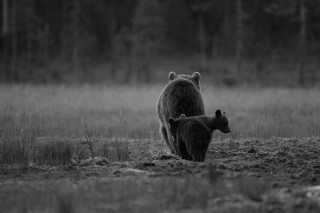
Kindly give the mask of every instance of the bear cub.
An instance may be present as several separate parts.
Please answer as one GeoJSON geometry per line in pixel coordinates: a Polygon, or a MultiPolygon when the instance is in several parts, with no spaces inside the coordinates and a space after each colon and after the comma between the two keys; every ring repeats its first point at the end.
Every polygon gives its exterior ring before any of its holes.
{"type": "Polygon", "coordinates": [[[214,115],[204,116],[206,115],[198,116],[187,117],[183,114],[177,119],[170,117],[169,119],[170,127],[170,131],[174,138],[174,141],[178,149],[179,154],[183,159],[197,161],[201,162],[205,160],[206,153],[211,140],[213,131],[217,129],[224,133],[228,133],[231,132],[228,124],[228,120],[225,114],[221,115],[221,110],[218,109],[214,115]]]}

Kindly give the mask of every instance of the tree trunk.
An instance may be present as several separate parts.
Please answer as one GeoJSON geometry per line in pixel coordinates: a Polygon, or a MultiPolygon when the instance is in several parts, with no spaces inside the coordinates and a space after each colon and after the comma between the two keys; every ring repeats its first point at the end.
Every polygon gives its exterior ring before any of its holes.
{"type": "Polygon", "coordinates": [[[27,33],[26,40],[26,49],[27,47],[26,55],[27,61],[30,62],[32,60],[33,56],[33,49],[32,36],[33,38],[32,31],[32,23],[33,9],[33,0],[29,0],[29,2],[30,2],[28,6],[29,8],[28,12],[29,17],[27,17],[26,26],[27,33]]]}
{"type": "Polygon", "coordinates": [[[79,0],[74,0],[74,15],[73,20],[74,18],[73,29],[73,46],[72,55],[73,69],[75,72],[78,68],[79,60],[78,61],[79,55],[79,21],[80,9],[79,0]]]}
{"type": "Polygon", "coordinates": [[[225,0],[224,3],[224,9],[223,26],[223,37],[221,40],[223,45],[221,49],[223,50],[223,54],[230,53],[230,47],[232,47],[233,45],[230,46],[230,41],[229,43],[231,36],[230,38],[231,32],[231,19],[230,21],[231,13],[230,9],[231,3],[230,5],[230,0],[225,0]]]}
{"type": "Polygon", "coordinates": [[[2,34],[4,35],[8,33],[8,0],[3,0],[2,3],[3,1],[2,10],[3,8],[2,16],[3,14],[3,18],[2,22],[3,20],[2,29],[2,34]]]}
{"type": "Polygon", "coordinates": [[[300,24],[300,36],[299,47],[298,51],[299,51],[298,55],[299,57],[298,62],[299,80],[299,84],[303,86],[305,83],[305,61],[307,42],[307,30],[306,13],[306,9],[305,5],[304,0],[299,0],[299,4],[300,24]]]}
{"type": "Polygon", "coordinates": [[[224,36],[229,36],[230,34],[230,2],[229,0],[225,0],[224,3],[224,36]]]}
{"type": "Polygon", "coordinates": [[[241,72],[242,59],[243,47],[243,17],[242,4],[242,0],[237,0],[236,3],[237,18],[236,33],[236,72],[236,76],[239,76],[241,72]]]}
{"type": "Polygon", "coordinates": [[[198,16],[198,30],[199,48],[200,53],[199,53],[200,71],[206,71],[207,69],[207,63],[206,46],[206,39],[204,23],[203,19],[203,15],[200,11],[200,13],[198,16]]]}
{"type": "Polygon", "coordinates": [[[16,60],[17,54],[17,29],[16,24],[17,6],[17,2],[16,0],[12,0],[12,9],[11,26],[12,35],[11,38],[12,51],[10,67],[11,73],[11,80],[17,80],[16,60]]]}
{"type": "Polygon", "coordinates": [[[27,23],[27,49],[26,55],[27,53],[26,57],[28,62],[30,62],[31,61],[33,56],[32,54],[33,44],[32,46],[31,31],[31,25],[29,20],[27,23]]]}
{"type": "Polygon", "coordinates": [[[10,63],[9,60],[10,59],[9,54],[9,36],[8,11],[9,10],[8,5],[8,0],[3,0],[2,3],[3,3],[2,8],[3,9],[2,12],[2,27],[3,45],[3,53],[4,61],[5,79],[7,81],[11,81],[10,63]]]}
{"type": "Polygon", "coordinates": [[[136,31],[135,26],[133,26],[133,29],[131,35],[131,40],[130,59],[130,66],[128,70],[128,72],[130,73],[126,74],[126,82],[136,82],[138,77],[138,68],[139,60],[138,56],[139,50],[137,49],[141,47],[138,46],[138,35],[136,31]]]}
{"type": "Polygon", "coordinates": [[[46,23],[45,28],[43,32],[43,55],[44,61],[47,61],[49,57],[49,44],[50,40],[49,42],[50,34],[50,27],[48,23],[47,25],[46,23]]]}

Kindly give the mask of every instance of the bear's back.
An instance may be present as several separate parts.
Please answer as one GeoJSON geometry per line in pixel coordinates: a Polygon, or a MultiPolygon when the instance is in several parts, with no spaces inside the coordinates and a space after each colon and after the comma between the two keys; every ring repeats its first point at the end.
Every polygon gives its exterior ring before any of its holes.
{"type": "Polygon", "coordinates": [[[178,118],[182,113],[189,117],[190,116],[204,115],[205,111],[203,102],[202,97],[199,90],[194,83],[189,80],[179,78],[168,83],[164,89],[159,100],[159,107],[162,108],[166,121],[169,117],[178,118]]]}

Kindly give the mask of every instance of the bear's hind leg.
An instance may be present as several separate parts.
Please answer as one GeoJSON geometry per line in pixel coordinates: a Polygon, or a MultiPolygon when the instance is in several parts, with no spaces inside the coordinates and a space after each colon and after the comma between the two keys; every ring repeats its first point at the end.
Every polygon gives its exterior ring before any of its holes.
{"type": "Polygon", "coordinates": [[[163,139],[166,143],[170,150],[171,155],[172,154],[176,154],[174,149],[173,149],[172,145],[169,141],[167,130],[165,127],[166,126],[161,125],[160,128],[160,134],[161,134],[163,139]]]}

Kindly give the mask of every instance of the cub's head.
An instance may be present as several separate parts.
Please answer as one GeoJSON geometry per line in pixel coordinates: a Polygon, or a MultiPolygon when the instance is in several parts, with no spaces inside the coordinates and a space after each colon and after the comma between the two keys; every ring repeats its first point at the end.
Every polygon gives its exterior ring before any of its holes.
{"type": "Polygon", "coordinates": [[[196,72],[191,75],[181,74],[178,75],[174,72],[170,72],[168,76],[170,82],[171,81],[175,79],[185,79],[190,81],[194,83],[199,90],[200,90],[200,79],[201,77],[199,72],[196,72]]]}
{"type": "Polygon", "coordinates": [[[182,119],[186,118],[185,114],[181,114],[179,118],[178,119],[174,119],[171,117],[169,118],[170,130],[170,131],[174,138],[176,137],[176,133],[179,125],[181,123],[181,119],[182,119]]]}
{"type": "Polygon", "coordinates": [[[228,124],[228,120],[225,114],[225,112],[222,114],[220,109],[218,109],[217,111],[216,109],[215,115],[216,125],[216,129],[219,129],[221,132],[226,133],[230,133],[231,131],[228,124]]]}

